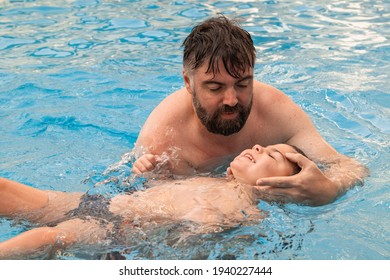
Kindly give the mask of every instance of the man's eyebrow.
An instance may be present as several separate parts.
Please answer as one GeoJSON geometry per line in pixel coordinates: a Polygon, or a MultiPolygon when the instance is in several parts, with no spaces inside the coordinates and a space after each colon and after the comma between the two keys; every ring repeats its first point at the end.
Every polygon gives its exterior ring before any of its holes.
{"type": "Polygon", "coordinates": [[[204,84],[208,85],[209,84],[213,84],[224,85],[224,83],[212,80],[207,80],[203,82],[204,84]]]}
{"type": "MultiPolygon", "coordinates": [[[[214,78],[212,78],[203,82],[205,84],[213,84],[224,85],[225,83],[214,80],[214,78]]],[[[239,83],[247,80],[251,80],[253,79],[253,75],[248,75],[243,77],[239,79],[238,79],[236,83],[239,83]]]]}
{"type": "Polygon", "coordinates": [[[250,74],[250,75],[245,76],[239,79],[238,82],[240,82],[248,80],[252,80],[253,79],[253,75],[250,74]]]}

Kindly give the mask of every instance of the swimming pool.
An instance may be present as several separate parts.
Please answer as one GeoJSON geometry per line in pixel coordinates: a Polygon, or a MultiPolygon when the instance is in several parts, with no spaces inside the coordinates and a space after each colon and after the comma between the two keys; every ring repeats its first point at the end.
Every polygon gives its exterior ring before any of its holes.
{"type": "MultiPolygon", "coordinates": [[[[183,85],[181,75],[182,41],[195,23],[221,12],[228,16],[243,18],[242,24],[252,35],[258,51],[255,78],[282,89],[308,113],[325,139],[341,152],[358,159],[370,168],[371,174],[363,187],[356,187],[332,204],[315,208],[292,205],[282,206],[261,202],[259,207],[270,213],[260,224],[231,229],[222,233],[197,236],[180,246],[171,246],[177,236],[170,236],[171,228],[160,228],[132,246],[126,256],[130,259],[230,259],[390,259],[390,238],[389,145],[390,141],[389,32],[390,13],[388,0],[351,1],[306,1],[152,1],[100,1],[96,0],[60,1],[0,1],[0,148],[0,176],[41,188],[69,191],[88,191],[95,183],[112,176],[124,178],[130,175],[129,166],[121,163],[131,159],[131,150],[143,123],[153,108],[167,95],[183,85]]],[[[23,231],[26,225],[0,218],[0,242],[23,231]]],[[[64,259],[90,258],[91,253],[70,252],[57,257],[64,259]]],[[[109,186],[92,191],[108,191],[109,186]]]]}

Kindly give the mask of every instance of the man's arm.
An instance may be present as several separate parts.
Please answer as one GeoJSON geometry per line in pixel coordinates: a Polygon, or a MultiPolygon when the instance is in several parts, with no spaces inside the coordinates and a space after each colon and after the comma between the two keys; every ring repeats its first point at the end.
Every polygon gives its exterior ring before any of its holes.
{"type": "Polygon", "coordinates": [[[296,155],[289,156],[289,160],[297,163],[302,169],[299,173],[293,176],[287,177],[262,178],[258,180],[259,190],[272,199],[281,200],[312,205],[323,205],[331,202],[344,193],[351,187],[359,183],[363,182],[364,177],[368,175],[368,169],[364,166],[353,159],[339,153],[325,141],[316,129],[309,117],[298,105],[293,103],[286,95],[275,92],[278,97],[278,109],[279,115],[275,115],[275,112],[271,112],[270,120],[281,130],[285,131],[286,143],[298,147],[304,152],[307,157],[296,155]],[[317,164],[324,167],[321,171],[317,164]]]}
{"type": "Polygon", "coordinates": [[[162,171],[165,170],[170,170],[176,167],[174,160],[176,155],[172,155],[174,149],[177,145],[178,133],[181,133],[178,129],[186,120],[183,112],[188,111],[183,100],[187,94],[183,89],[181,89],[168,96],[152,111],[141,130],[135,145],[134,149],[136,160],[133,166],[133,172],[139,174],[150,171],[153,171],[156,167],[162,171]]]}
{"type": "Polygon", "coordinates": [[[171,144],[166,134],[166,130],[162,128],[167,127],[162,124],[159,124],[155,117],[153,112],[146,122],[140,133],[134,148],[133,150],[135,154],[135,161],[133,164],[132,169],[133,173],[140,175],[143,173],[153,171],[157,167],[165,169],[169,169],[168,161],[162,161],[161,159],[167,156],[168,151],[171,144]]]}
{"type": "Polygon", "coordinates": [[[300,154],[287,154],[286,157],[291,161],[296,163],[301,167],[301,171],[297,174],[290,177],[283,177],[263,178],[258,180],[257,183],[260,187],[259,189],[267,199],[274,200],[279,200],[289,202],[301,203],[313,206],[317,206],[327,204],[332,202],[338,197],[345,193],[349,188],[362,183],[364,179],[368,174],[368,170],[365,166],[354,160],[341,154],[334,152],[335,153],[319,162],[324,168],[323,172],[313,161],[300,154]]]}

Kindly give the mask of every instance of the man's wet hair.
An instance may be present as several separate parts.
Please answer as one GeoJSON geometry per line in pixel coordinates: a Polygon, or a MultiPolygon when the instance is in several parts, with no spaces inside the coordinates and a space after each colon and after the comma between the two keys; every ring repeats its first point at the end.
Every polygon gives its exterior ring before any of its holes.
{"type": "Polygon", "coordinates": [[[183,65],[185,70],[190,71],[198,69],[208,60],[208,64],[207,73],[217,74],[220,70],[218,64],[221,60],[228,74],[235,78],[240,78],[243,72],[250,68],[254,68],[256,57],[256,51],[250,34],[239,26],[237,22],[219,14],[219,16],[211,18],[194,27],[183,43],[184,50],[183,55],[183,65]]]}

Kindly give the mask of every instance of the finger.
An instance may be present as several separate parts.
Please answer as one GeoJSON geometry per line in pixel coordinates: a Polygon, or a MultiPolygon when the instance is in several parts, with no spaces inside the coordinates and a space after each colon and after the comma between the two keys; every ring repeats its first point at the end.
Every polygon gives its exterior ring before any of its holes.
{"type": "Polygon", "coordinates": [[[133,166],[132,170],[137,174],[141,174],[145,172],[149,171],[149,168],[148,168],[142,163],[139,162],[133,166]]]}
{"type": "Polygon", "coordinates": [[[294,181],[292,179],[293,176],[287,176],[285,177],[272,177],[262,178],[257,180],[256,183],[257,186],[266,186],[280,188],[289,188],[294,185],[294,181]]]}
{"type": "Polygon", "coordinates": [[[140,158],[144,164],[147,163],[151,163],[149,164],[155,165],[159,160],[161,158],[152,154],[146,154],[140,158]]]}
{"type": "Polygon", "coordinates": [[[132,172],[138,175],[141,175],[143,173],[135,166],[132,167],[132,172]]]}
{"type": "Polygon", "coordinates": [[[149,161],[144,163],[139,167],[139,169],[142,173],[147,172],[154,170],[155,166],[151,163],[149,161]]]}
{"type": "Polygon", "coordinates": [[[275,188],[268,186],[263,187],[257,186],[254,188],[257,190],[256,193],[258,197],[259,198],[266,201],[270,201],[275,202],[275,201],[280,202],[287,202],[291,201],[291,199],[289,193],[283,189],[279,188],[275,188]]]}
{"type": "Polygon", "coordinates": [[[157,161],[154,155],[146,155],[142,157],[138,160],[138,163],[140,163],[139,169],[144,172],[145,171],[150,171],[154,169],[157,163],[157,161]]]}
{"type": "Polygon", "coordinates": [[[303,155],[299,153],[286,153],[285,155],[287,159],[294,163],[298,164],[298,166],[302,169],[306,166],[311,163],[311,160],[306,157],[303,155]]]}
{"type": "Polygon", "coordinates": [[[254,189],[259,193],[266,193],[269,189],[273,188],[270,186],[254,186],[254,189]]]}
{"type": "Polygon", "coordinates": [[[133,164],[132,171],[135,173],[140,175],[141,174],[145,172],[150,171],[154,169],[154,165],[148,160],[144,158],[140,158],[133,164]]]}

